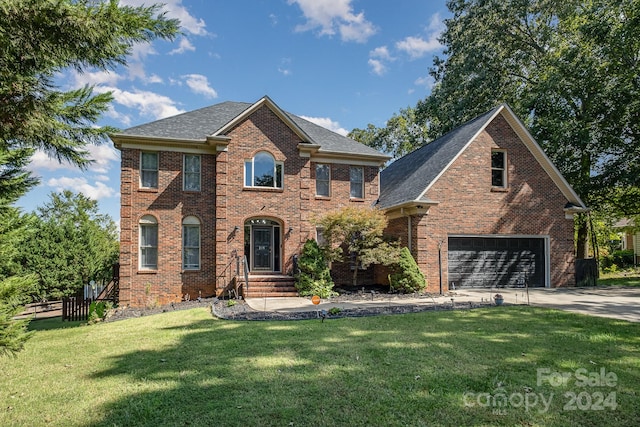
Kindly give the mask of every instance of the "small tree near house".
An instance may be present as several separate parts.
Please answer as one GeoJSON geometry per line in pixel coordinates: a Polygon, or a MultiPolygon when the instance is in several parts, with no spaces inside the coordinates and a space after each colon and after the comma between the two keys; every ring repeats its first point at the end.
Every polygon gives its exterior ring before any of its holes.
{"type": "Polygon", "coordinates": [[[393,272],[389,277],[390,285],[391,289],[404,293],[420,292],[426,288],[426,280],[424,275],[420,270],[415,260],[406,246],[400,250],[399,261],[393,267],[393,272]]]}
{"type": "Polygon", "coordinates": [[[399,253],[396,245],[383,239],[383,232],[387,225],[387,220],[383,212],[370,208],[346,207],[340,210],[332,212],[314,220],[315,224],[323,229],[323,235],[324,241],[321,247],[326,257],[330,261],[350,262],[354,265],[353,278],[353,285],[357,286],[357,277],[359,268],[366,268],[373,264],[390,265],[397,262],[399,253]]]}
{"type": "Polygon", "coordinates": [[[296,287],[300,296],[310,296],[317,295],[322,298],[326,298],[334,295],[333,288],[334,284],[332,280],[327,262],[323,253],[315,240],[309,238],[304,245],[298,263],[299,272],[296,276],[296,287]]]}

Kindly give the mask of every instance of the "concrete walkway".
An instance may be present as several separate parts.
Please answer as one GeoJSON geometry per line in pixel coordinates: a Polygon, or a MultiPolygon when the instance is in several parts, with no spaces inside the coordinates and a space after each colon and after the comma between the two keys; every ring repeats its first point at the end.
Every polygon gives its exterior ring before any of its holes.
{"type": "MultiPolygon", "coordinates": [[[[347,300],[341,301],[339,297],[321,301],[317,306],[312,303],[310,298],[294,297],[266,298],[247,298],[246,302],[253,309],[259,311],[288,312],[327,310],[333,307],[344,309],[363,307],[389,307],[401,305],[423,304],[432,305],[450,304],[452,300],[456,303],[492,301],[492,296],[499,292],[503,295],[506,304],[527,304],[527,292],[523,289],[466,289],[456,291],[447,296],[441,296],[414,298],[397,298],[392,295],[376,294],[370,299],[367,294],[362,300],[347,300]]],[[[529,289],[528,299],[529,305],[546,307],[564,310],[596,316],[615,318],[633,322],[640,322],[640,288],[599,287],[595,288],[561,288],[553,289],[535,288],[529,289]]]]}

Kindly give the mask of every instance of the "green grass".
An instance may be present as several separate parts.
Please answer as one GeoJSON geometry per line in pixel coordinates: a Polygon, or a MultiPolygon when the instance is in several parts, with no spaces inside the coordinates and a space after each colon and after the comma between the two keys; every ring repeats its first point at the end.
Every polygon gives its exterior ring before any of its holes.
{"type": "Polygon", "coordinates": [[[634,269],[628,269],[613,273],[602,273],[600,278],[598,280],[598,286],[613,286],[636,287],[640,287],[640,269],[636,268],[634,269]]]}
{"type": "Polygon", "coordinates": [[[155,426],[352,425],[507,425],[596,426],[635,425],[640,413],[640,324],[522,306],[506,306],[483,309],[433,312],[378,317],[279,322],[240,322],[213,319],[206,309],[196,309],[90,326],[65,325],[48,320],[43,322],[18,358],[0,358],[0,426],[155,426]],[[588,374],[615,373],[615,385],[581,387],[574,373],[581,368],[588,374]],[[548,381],[537,384],[538,368],[572,376],[564,386],[553,387],[548,381]],[[536,395],[552,401],[547,412],[540,403],[526,410],[517,399],[536,395]],[[615,393],[616,410],[605,402],[604,410],[594,410],[600,394],[605,397],[615,393]],[[483,404],[485,397],[511,397],[511,403],[501,407],[483,404]],[[571,393],[582,398],[571,410],[571,393]]]}

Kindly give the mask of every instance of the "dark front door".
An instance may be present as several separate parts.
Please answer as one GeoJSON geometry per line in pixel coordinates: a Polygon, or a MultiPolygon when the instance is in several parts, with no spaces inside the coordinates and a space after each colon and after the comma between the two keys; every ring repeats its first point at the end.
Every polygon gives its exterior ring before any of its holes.
{"type": "Polygon", "coordinates": [[[272,235],[273,227],[261,227],[255,226],[252,227],[253,233],[253,270],[267,270],[269,271],[273,270],[272,260],[273,242],[272,235]]]}

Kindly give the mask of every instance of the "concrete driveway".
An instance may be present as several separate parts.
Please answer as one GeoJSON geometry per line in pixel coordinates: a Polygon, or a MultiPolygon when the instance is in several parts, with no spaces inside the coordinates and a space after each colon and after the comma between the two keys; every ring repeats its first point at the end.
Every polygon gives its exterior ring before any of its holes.
{"type": "MultiPolygon", "coordinates": [[[[581,288],[529,288],[529,303],[533,306],[540,306],[570,311],[595,316],[614,318],[635,322],[640,322],[640,288],[600,287],[585,287],[581,288]]],[[[506,304],[527,304],[527,291],[523,289],[502,289],[498,290],[480,289],[467,289],[456,291],[460,298],[469,298],[473,299],[488,298],[498,292],[504,296],[506,304]]]]}
{"type": "Polygon", "coordinates": [[[450,303],[453,296],[455,303],[493,301],[492,296],[499,292],[504,296],[506,304],[528,304],[538,306],[564,310],[596,316],[615,318],[633,322],[640,322],[640,288],[599,287],[597,288],[558,288],[554,289],[536,288],[529,289],[528,297],[525,289],[468,289],[458,290],[446,296],[441,296],[413,298],[397,298],[392,295],[378,294],[375,299],[349,300],[341,301],[340,298],[328,300],[322,300],[318,306],[314,305],[309,298],[296,297],[266,298],[247,298],[246,302],[249,306],[258,311],[290,312],[303,311],[328,310],[333,307],[344,309],[362,307],[388,307],[396,305],[415,304],[422,304],[429,305],[450,303]]]}

